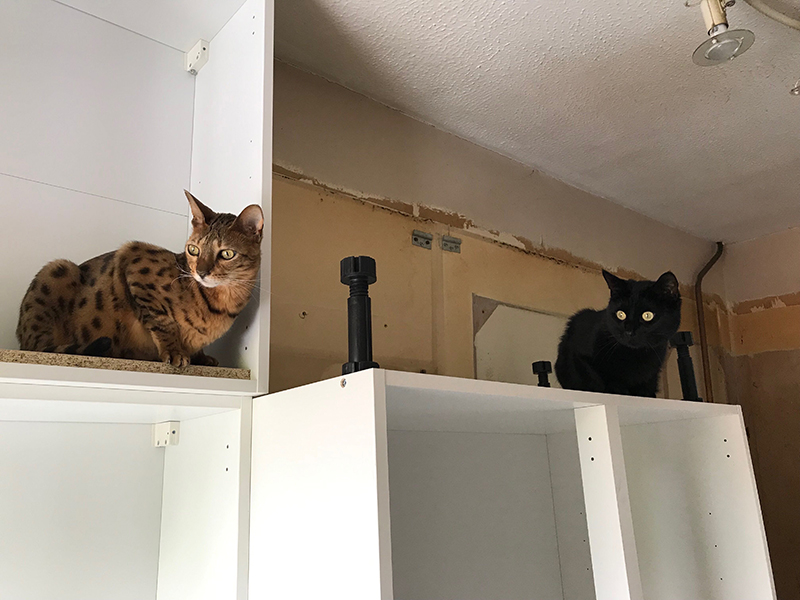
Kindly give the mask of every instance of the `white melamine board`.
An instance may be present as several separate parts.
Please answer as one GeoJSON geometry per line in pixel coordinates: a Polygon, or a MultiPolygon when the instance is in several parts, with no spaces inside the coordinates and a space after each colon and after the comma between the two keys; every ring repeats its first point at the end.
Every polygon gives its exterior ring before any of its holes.
{"type": "Polygon", "coordinates": [[[250,578],[250,597],[289,600],[306,600],[312,598],[338,598],[352,600],[392,600],[387,457],[382,371],[370,370],[346,377],[345,388],[335,379],[255,399],[253,411],[250,578]]]}
{"type": "Polygon", "coordinates": [[[232,410],[227,408],[146,404],[131,404],[123,402],[91,402],[52,400],[40,400],[0,398],[0,421],[45,422],[102,423],[132,423],[147,424],[194,419],[232,410]]]}
{"type": "Polygon", "coordinates": [[[595,406],[575,409],[575,416],[589,540],[593,565],[592,571],[594,580],[596,600],[643,600],[643,595],[637,556],[620,431],[616,408],[612,406],[595,406]]]}
{"type": "Polygon", "coordinates": [[[540,435],[492,434],[392,431],[389,436],[389,468],[394,594],[395,600],[436,600],[448,598],[463,600],[528,600],[563,600],[546,438],[540,435]]]}
{"type": "MultiPolygon", "coordinates": [[[[26,0],[0,2],[0,107],[0,172],[36,181],[186,215],[188,206],[181,190],[189,184],[194,78],[184,70],[182,53],[51,0],[26,0]]],[[[89,229],[79,221],[84,215],[78,211],[64,224],[73,224],[84,236],[89,229]]],[[[2,206],[17,200],[2,196],[2,206]]],[[[28,209],[28,217],[40,214],[28,209]]],[[[52,197],[53,205],[64,200],[52,197]]],[[[140,236],[151,233],[145,229],[140,236]]]]}
{"type": "Polygon", "coordinates": [[[546,435],[552,488],[564,600],[594,600],[595,596],[582,481],[577,439],[575,432],[565,432],[546,435]]]}
{"type": "MultiPolygon", "coordinates": [[[[0,288],[0,348],[19,348],[15,334],[20,304],[30,282],[36,274],[47,262],[59,258],[66,258],[79,264],[95,256],[114,250],[127,241],[140,239],[178,251],[184,246],[186,217],[129,204],[0,175],[0,207],[4,216],[0,221],[0,253],[3,257],[3,284],[0,288]]],[[[0,136],[0,149],[9,140],[0,136]]],[[[7,88],[4,84],[0,89],[1,96],[7,88]]]]}
{"type": "MultiPolygon", "coordinates": [[[[142,411],[147,406],[163,407],[169,409],[173,407],[179,410],[183,408],[218,409],[230,410],[240,408],[244,401],[250,400],[248,396],[227,395],[194,391],[185,391],[129,388],[109,389],[102,386],[84,387],[77,385],[45,385],[37,383],[9,383],[0,381],[0,398],[7,400],[10,404],[19,401],[38,401],[53,402],[53,408],[57,402],[66,403],[73,403],[77,406],[84,404],[98,404],[121,405],[117,408],[121,411],[127,410],[122,405],[142,405],[142,411]]],[[[107,410],[118,410],[113,407],[107,410]]],[[[199,413],[195,416],[204,416],[199,413]]]]}
{"type": "Polygon", "coordinates": [[[739,415],[728,415],[712,418],[622,427],[622,437],[634,528],[645,597],[649,600],[665,600],[696,598],[707,600],[774,600],[775,595],[760,509],[743,424],[739,415]]]}
{"type": "Polygon", "coordinates": [[[713,414],[731,414],[736,411],[736,407],[659,399],[626,397],[533,386],[413,373],[387,371],[387,415],[390,429],[522,433],[551,433],[575,429],[572,409],[604,403],[619,408],[620,422],[629,424],[699,418],[713,414]]]}
{"type": "Polygon", "coordinates": [[[211,40],[242,4],[245,0],[115,0],[111,2],[104,0],[57,0],[63,3],[183,51],[188,51],[198,39],[211,40]]]}
{"type": "MultiPolygon", "coordinates": [[[[477,378],[483,380],[500,381],[532,385],[538,384],[538,377],[532,372],[532,362],[546,360],[555,365],[560,338],[566,326],[567,317],[539,312],[510,306],[499,305],[475,336],[475,353],[477,378]]],[[[555,373],[551,373],[549,379],[553,387],[560,388],[555,373]]]]}
{"type": "Polygon", "coordinates": [[[155,597],[157,576],[163,459],[162,451],[151,447],[151,426],[47,423],[0,423],[0,598],[38,600],[132,600],[155,597]]]}
{"type": "Polygon", "coordinates": [[[182,422],[179,445],[158,450],[164,453],[164,480],[157,600],[236,600],[238,568],[240,412],[234,411],[182,422]]]}
{"type": "Polygon", "coordinates": [[[229,333],[210,348],[209,352],[227,364],[249,368],[255,372],[264,366],[262,391],[266,392],[268,348],[269,304],[271,150],[272,54],[272,2],[267,0],[248,0],[212,41],[210,60],[197,75],[192,153],[191,192],[215,211],[237,214],[249,204],[260,204],[265,212],[264,239],[262,245],[262,270],[259,285],[255,286],[251,303],[237,319],[229,333]]]}

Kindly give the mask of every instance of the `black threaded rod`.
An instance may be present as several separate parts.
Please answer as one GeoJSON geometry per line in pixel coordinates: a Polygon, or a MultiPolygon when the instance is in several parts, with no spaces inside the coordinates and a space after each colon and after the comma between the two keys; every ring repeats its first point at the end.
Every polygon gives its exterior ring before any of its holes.
{"type": "Polygon", "coordinates": [[[551,387],[549,380],[548,374],[552,372],[552,365],[550,361],[539,361],[532,363],[532,369],[534,374],[538,375],[538,387],[551,387]]]}
{"type": "Polygon", "coordinates": [[[373,258],[366,256],[352,256],[344,259],[340,262],[341,278],[342,284],[348,285],[350,289],[350,295],[348,299],[348,345],[349,361],[341,366],[343,375],[380,366],[372,360],[372,334],[371,301],[368,294],[368,286],[376,282],[376,264],[373,258]]]}
{"type": "Polygon", "coordinates": [[[695,401],[702,401],[698,394],[696,380],[692,360],[689,349],[693,344],[691,332],[687,331],[679,331],[671,338],[670,343],[673,347],[677,349],[677,358],[682,391],[684,400],[695,401]]]}

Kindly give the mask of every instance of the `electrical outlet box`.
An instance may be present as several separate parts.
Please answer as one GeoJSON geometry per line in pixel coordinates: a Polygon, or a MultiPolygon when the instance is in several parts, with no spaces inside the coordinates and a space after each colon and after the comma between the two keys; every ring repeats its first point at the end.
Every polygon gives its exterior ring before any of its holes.
{"type": "Polygon", "coordinates": [[[209,42],[201,39],[195,45],[192,49],[185,54],[185,68],[191,75],[196,75],[203,66],[208,62],[209,52],[209,42]]]}

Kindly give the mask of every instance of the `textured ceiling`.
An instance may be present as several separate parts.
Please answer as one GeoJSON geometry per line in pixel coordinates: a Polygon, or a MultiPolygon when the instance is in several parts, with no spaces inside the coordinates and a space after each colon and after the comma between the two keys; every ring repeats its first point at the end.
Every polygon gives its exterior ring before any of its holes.
{"type": "Polygon", "coordinates": [[[723,66],[700,68],[691,63],[691,52],[706,38],[699,7],[685,8],[683,1],[645,2],[630,0],[470,0],[276,0],[276,55],[281,59],[321,75],[379,101],[596,194],[704,238],[737,241],[800,225],[800,98],[788,94],[800,74],[800,32],[776,23],[741,1],[727,12],[731,26],[749,28],[757,35],[755,45],[741,57],[723,66]]]}

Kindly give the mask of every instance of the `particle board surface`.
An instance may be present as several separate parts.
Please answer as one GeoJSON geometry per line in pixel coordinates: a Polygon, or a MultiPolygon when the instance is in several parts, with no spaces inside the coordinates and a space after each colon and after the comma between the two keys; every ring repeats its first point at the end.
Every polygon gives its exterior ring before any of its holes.
{"type": "Polygon", "coordinates": [[[200,366],[195,365],[179,368],[159,362],[133,360],[52,353],[48,353],[14,350],[0,350],[0,362],[76,367],[100,369],[151,373],[178,374],[194,376],[246,380],[250,380],[250,370],[233,368],[200,366]]]}

